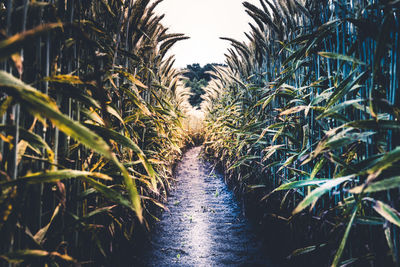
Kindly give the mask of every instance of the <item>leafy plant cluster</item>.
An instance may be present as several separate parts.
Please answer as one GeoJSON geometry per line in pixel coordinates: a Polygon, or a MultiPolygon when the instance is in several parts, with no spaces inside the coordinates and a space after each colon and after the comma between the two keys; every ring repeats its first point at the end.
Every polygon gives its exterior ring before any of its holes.
{"type": "Polygon", "coordinates": [[[171,166],[179,157],[186,142],[186,134],[181,125],[183,117],[179,108],[179,96],[176,91],[181,72],[173,68],[174,57],[166,57],[166,53],[176,42],[188,38],[181,34],[170,33],[161,23],[163,15],[155,15],[154,10],[161,1],[139,0],[66,1],[62,0],[48,1],[11,0],[0,2],[0,111],[0,261],[44,266],[75,265],[82,261],[96,265],[111,263],[116,266],[123,263],[122,254],[131,256],[132,246],[147,228],[155,207],[161,207],[170,185],[171,166]]]}
{"type": "Polygon", "coordinates": [[[399,20],[400,5],[398,1],[382,0],[377,1],[357,0],[316,1],[312,0],[268,1],[261,0],[259,8],[245,1],[246,11],[253,20],[247,43],[224,37],[232,44],[226,59],[229,68],[215,67],[214,78],[207,87],[202,109],[209,111],[205,147],[205,152],[222,164],[228,176],[227,180],[236,185],[237,190],[252,200],[261,222],[276,219],[289,226],[293,234],[286,234],[287,244],[306,245],[293,251],[291,257],[312,253],[313,257],[307,264],[339,266],[399,266],[400,246],[400,176],[400,152],[399,35],[400,31],[399,20]]]}

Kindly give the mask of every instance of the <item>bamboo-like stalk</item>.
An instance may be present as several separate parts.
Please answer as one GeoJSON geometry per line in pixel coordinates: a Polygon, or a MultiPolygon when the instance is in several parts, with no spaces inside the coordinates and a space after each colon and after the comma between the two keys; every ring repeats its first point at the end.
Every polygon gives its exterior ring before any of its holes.
{"type": "MultiPolygon", "coordinates": [[[[38,26],[29,25],[34,41],[29,43],[23,40],[26,74],[23,78],[32,82],[31,86],[43,91],[43,95],[35,91],[40,100],[38,106],[27,104],[14,87],[3,87],[14,94],[14,103],[20,103],[13,107],[14,122],[20,131],[3,132],[13,139],[14,151],[9,151],[10,144],[1,149],[3,155],[2,166],[7,166],[7,173],[18,179],[28,173],[38,171],[42,174],[50,175],[54,172],[71,172],[71,177],[65,179],[58,175],[49,181],[40,182],[39,193],[23,179],[14,187],[25,193],[14,197],[2,183],[12,183],[2,176],[0,188],[6,201],[20,202],[20,206],[12,206],[15,216],[0,225],[2,235],[10,224],[21,226],[21,230],[14,230],[6,234],[11,236],[11,248],[29,248],[32,242],[27,239],[34,237],[39,244],[51,252],[59,249],[61,254],[66,243],[55,244],[64,240],[69,244],[68,252],[81,259],[101,261],[98,256],[102,254],[112,257],[120,252],[116,250],[119,241],[136,238],[124,234],[125,229],[133,229],[140,219],[141,202],[151,205],[151,201],[141,200],[139,195],[134,196],[135,190],[147,196],[161,200],[169,179],[166,175],[169,167],[165,164],[158,166],[151,164],[150,157],[162,162],[172,162],[179,157],[180,150],[175,147],[184,145],[185,138],[175,115],[167,116],[176,112],[172,92],[161,90],[156,96],[169,104],[163,106],[151,101],[146,102],[135,90],[140,84],[139,78],[151,72],[149,84],[153,82],[161,83],[160,88],[166,88],[177,77],[176,73],[161,73],[160,66],[165,63],[160,51],[153,49],[150,56],[140,58],[140,50],[151,41],[158,47],[159,40],[168,39],[168,33],[159,31],[160,18],[144,12],[149,1],[141,0],[127,2],[109,1],[96,2],[66,1],[46,1],[51,5],[33,4],[31,10],[43,9],[43,14],[29,11],[29,20],[44,26],[51,25],[58,21],[64,24],[62,29],[44,31],[37,35],[38,26]],[[89,181],[72,176],[75,171],[94,172],[113,177],[112,180],[93,179],[89,181]],[[19,172],[14,174],[18,167],[12,169],[13,163],[17,162],[16,145],[22,140],[30,143],[22,155],[19,172]],[[125,37],[115,25],[114,17],[124,17],[125,37]],[[112,36],[121,34],[122,47],[115,48],[112,36]],[[151,178],[152,187],[147,183],[129,184],[132,175],[140,182],[151,178]],[[112,100],[120,97],[120,107],[115,114],[112,100]],[[106,236],[87,226],[102,225],[106,236]],[[32,72],[29,66],[36,65],[45,78],[32,72]],[[27,126],[34,118],[38,119],[36,126],[28,130],[27,126]],[[45,112],[41,109],[43,103],[53,108],[45,112]],[[139,160],[140,164],[135,164],[128,169],[123,166],[139,160]],[[97,243],[92,241],[100,236],[108,238],[97,243]],[[79,249],[90,243],[94,243],[88,250],[79,249]],[[115,58],[110,57],[110,48],[115,49],[115,58]],[[26,209],[35,208],[26,213],[16,208],[26,209]],[[90,142],[105,142],[97,147],[90,142]],[[124,63],[120,69],[112,65],[124,63]],[[85,133],[93,136],[90,140],[85,137],[85,133]],[[140,122],[133,120],[128,116],[139,118],[140,122]],[[70,136],[80,143],[69,141],[70,136]],[[126,203],[131,203],[135,208],[127,207],[126,203]],[[129,7],[128,18],[124,12],[129,7]],[[50,223],[50,228],[40,228],[50,223]],[[126,199],[126,191],[132,199],[126,199]],[[30,231],[32,236],[23,236],[30,231]],[[98,24],[87,23],[98,20],[98,24]],[[166,137],[159,135],[160,130],[166,137]],[[110,221],[110,215],[116,216],[110,221]],[[122,173],[125,180],[121,182],[122,173]]],[[[24,30],[11,28],[11,21],[16,20],[15,14],[28,14],[29,1],[25,0],[25,9],[13,6],[15,1],[8,1],[6,24],[8,35],[28,33],[24,30]]],[[[3,116],[3,124],[11,123],[12,116],[3,116]]],[[[11,77],[2,75],[1,87],[11,77]]],[[[9,73],[15,73],[14,66],[6,64],[9,73]]],[[[46,258],[46,264],[53,264],[53,258],[46,258]]],[[[7,253],[2,243],[0,255],[7,253]]],[[[31,88],[18,79],[24,89],[31,88]]],[[[30,259],[24,258],[25,264],[30,264],[30,259]]]]}
{"type": "MultiPolygon", "coordinates": [[[[392,123],[397,124],[393,111],[382,109],[377,100],[378,95],[391,104],[393,89],[398,80],[393,59],[399,60],[393,49],[398,49],[398,27],[395,23],[399,7],[385,6],[386,2],[374,1],[377,5],[362,1],[311,1],[297,10],[300,20],[291,14],[290,1],[284,2],[273,1],[268,3],[273,14],[273,18],[250,4],[245,3],[248,13],[256,20],[263,20],[263,37],[254,26],[249,36],[254,36],[271,49],[263,52],[264,64],[251,64],[260,51],[252,51],[249,59],[234,40],[227,61],[230,75],[219,78],[224,85],[217,96],[207,96],[212,102],[207,105],[212,107],[207,132],[206,149],[226,166],[230,177],[238,176],[239,187],[253,182],[257,186],[262,176],[261,185],[273,189],[286,183],[313,180],[320,176],[330,180],[352,172],[357,178],[352,181],[350,187],[371,181],[348,167],[363,169],[358,164],[373,158],[383,159],[383,151],[391,153],[399,147],[391,142],[393,133],[398,133],[397,126],[389,127],[380,126],[380,121],[388,119],[392,123]],[[357,143],[351,142],[347,145],[324,145],[329,140],[343,141],[341,134],[346,135],[342,129],[368,135],[357,143]],[[380,32],[380,37],[364,37],[369,24],[365,21],[374,21],[378,24],[375,33],[380,32]],[[256,80],[249,78],[259,72],[269,73],[258,90],[254,90],[256,80]],[[295,139],[304,139],[304,125],[310,129],[309,146],[297,144],[295,139]],[[377,127],[348,127],[371,119],[377,121],[377,127]],[[339,111],[328,114],[330,107],[337,108],[348,105],[339,111]],[[349,88],[338,98],[331,98],[334,94],[349,88]],[[245,172],[250,177],[245,181],[239,181],[245,172]],[[258,129],[250,116],[263,125],[258,129]],[[360,101],[356,108],[348,101],[360,101]],[[238,109],[224,109],[232,104],[238,109]],[[241,142],[247,144],[249,148],[244,150],[241,142]],[[260,158],[249,158],[254,154],[259,154],[260,158]],[[384,23],[390,20],[392,27],[384,23]],[[317,150],[324,146],[322,154],[317,150]],[[330,136],[328,131],[337,131],[330,136]],[[348,4],[352,10],[344,9],[348,4]],[[299,28],[293,27],[295,20],[299,28]],[[283,148],[273,150],[278,145],[283,148]],[[319,162],[323,162],[322,167],[318,167],[319,162]],[[270,150],[275,153],[262,153],[270,150]],[[357,63],[358,57],[363,63],[357,63]],[[353,82],[352,87],[345,87],[353,82]],[[269,175],[263,174],[266,169],[269,175]],[[299,174],[299,170],[306,172],[299,174]]],[[[349,230],[352,226],[352,221],[346,221],[349,215],[346,210],[342,212],[338,207],[350,199],[364,198],[365,194],[355,194],[341,187],[326,191],[326,197],[317,198],[312,202],[317,204],[309,215],[334,214],[336,226],[347,223],[349,230]]],[[[376,245],[377,237],[382,237],[382,231],[371,225],[365,238],[361,240],[350,239],[347,231],[334,259],[334,266],[338,265],[342,256],[346,254],[348,258],[363,256],[354,254],[353,246],[364,242],[381,253],[385,253],[382,248],[386,244],[376,245]]],[[[292,190],[302,194],[294,194],[291,203],[295,214],[304,209],[303,201],[314,197],[316,189],[308,187],[296,188],[292,190]]],[[[392,199],[398,197],[398,192],[387,189],[385,194],[371,196],[395,209],[400,208],[392,199]]],[[[391,235],[398,229],[399,221],[392,221],[395,229],[389,231],[388,244],[393,255],[397,255],[398,237],[391,235]]],[[[377,215],[366,203],[360,202],[362,211],[357,211],[356,218],[377,215]]],[[[278,198],[287,204],[290,191],[278,198]]],[[[390,179],[390,174],[380,174],[378,180],[390,179]]],[[[249,37],[251,43],[246,46],[250,50],[256,41],[249,37]]],[[[389,218],[378,211],[385,220],[389,218]]],[[[271,194],[267,190],[265,199],[271,194]]],[[[393,173],[395,168],[389,168],[393,173]]]]}

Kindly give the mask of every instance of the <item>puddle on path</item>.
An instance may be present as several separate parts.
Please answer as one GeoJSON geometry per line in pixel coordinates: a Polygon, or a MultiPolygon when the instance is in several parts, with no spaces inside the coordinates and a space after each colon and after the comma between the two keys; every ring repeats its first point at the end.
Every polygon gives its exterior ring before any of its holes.
{"type": "Polygon", "coordinates": [[[244,216],[233,195],[228,189],[223,180],[222,176],[218,176],[212,172],[210,165],[199,158],[201,147],[196,147],[187,151],[177,169],[176,176],[177,184],[168,201],[169,212],[164,212],[161,217],[161,221],[156,224],[152,236],[152,247],[144,257],[146,266],[260,266],[275,267],[263,252],[261,242],[256,237],[250,224],[244,216]]]}

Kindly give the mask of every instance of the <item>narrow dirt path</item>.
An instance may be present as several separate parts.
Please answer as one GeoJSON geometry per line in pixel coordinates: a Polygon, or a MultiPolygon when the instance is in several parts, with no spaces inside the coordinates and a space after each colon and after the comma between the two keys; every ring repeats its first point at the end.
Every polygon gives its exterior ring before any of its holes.
{"type": "Polygon", "coordinates": [[[171,212],[163,212],[160,222],[156,224],[152,238],[152,247],[149,254],[145,256],[146,266],[266,266],[270,267],[274,266],[263,253],[260,242],[256,237],[250,224],[244,217],[241,209],[236,202],[233,195],[228,189],[223,180],[222,176],[214,174],[209,164],[199,158],[201,147],[196,147],[187,151],[177,169],[176,178],[178,182],[169,200],[168,208],[171,212]]]}

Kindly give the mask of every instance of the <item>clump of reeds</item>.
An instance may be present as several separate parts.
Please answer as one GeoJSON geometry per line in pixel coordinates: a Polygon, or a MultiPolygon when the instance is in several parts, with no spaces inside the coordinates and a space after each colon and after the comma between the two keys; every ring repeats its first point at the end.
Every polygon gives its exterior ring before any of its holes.
{"type": "Polygon", "coordinates": [[[226,37],[232,44],[226,59],[229,68],[216,68],[214,85],[204,97],[207,101],[203,106],[209,110],[205,147],[205,151],[223,164],[230,180],[239,185],[242,193],[254,192],[267,207],[269,199],[279,197],[281,203],[273,207],[275,217],[285,219],[295,233],[304,240],[297,242],[308,246],[294,251],[292,257],[312,252],[320,257],[316,264],[339,266],[372,264],[376,266],[399,265],[400,241],[399,237],[400,217],[399,180],[400,144],[400,119],[398,111],[400,106],[399,83],[399,4],[394,1],[368,1],[364,0],[336,1],[275,1],[260,1],[260,8],[245,2],[246,12],[255,20],[250,25],[252,29],[247,35],[250,41],[246,44],[226,37]]]}
{"type": "Polygon", "coordinates": [[[0,1],[0,169],[0,259],[4,262],[43,265],[77,264],[81,261],[119,265],[123,262],[122,256],[151,219],[154,207],[162,207],[169,187],[170,166],[179,157],[187,139],[181,124],[183,117],[174,97],[180,72],[173,68],[173,57],[165,58],[166,54],[173,44],[186,38],[181,34],[170,34],[160,21],[164,17],[155,14],[154,9],[161,1],[152,3],[148,0],[114,1],[47,1],[0,1]]]}

